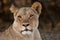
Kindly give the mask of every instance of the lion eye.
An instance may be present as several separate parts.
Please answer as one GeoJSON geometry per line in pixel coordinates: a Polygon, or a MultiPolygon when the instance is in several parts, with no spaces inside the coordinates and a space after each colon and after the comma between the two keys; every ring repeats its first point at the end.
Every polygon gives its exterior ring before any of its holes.
{"type": "Polygon", "coordinates": [[[18,16],[18,18],[21,18],[21,16],[18,16]]]}
{"type": "Polygon", "coordinates": [[[29,16],[32,17],[34,15],[32,14],[29,16]]]}

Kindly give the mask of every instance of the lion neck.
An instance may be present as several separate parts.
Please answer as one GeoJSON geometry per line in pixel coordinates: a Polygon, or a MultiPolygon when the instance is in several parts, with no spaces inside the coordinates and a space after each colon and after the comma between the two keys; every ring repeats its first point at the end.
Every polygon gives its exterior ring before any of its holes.
{"type": "Polygon", "coordinates": [[[30,35],[25,35],[19,34],[14,31],[12,27],[10,27],[9,30],[12,36],[17,38],[21,40],[34,40],[34,36],[33,38],[34,34],[34,33],[30,35]]]}

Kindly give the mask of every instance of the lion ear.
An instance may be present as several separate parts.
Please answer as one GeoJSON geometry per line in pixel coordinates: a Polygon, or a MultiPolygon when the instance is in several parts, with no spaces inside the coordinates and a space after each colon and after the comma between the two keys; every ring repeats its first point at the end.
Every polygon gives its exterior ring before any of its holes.
{"type": "Polygon", "coordinates": [[[41,3],[37,2],[33,3],[33,4],[31,8],[37,11],[38,14],[41,14],[42,7],[41,3]]]}
{"type": "Polygon", "coordinates": [[[13,5],[10,7],[10,11],[13,13],[14,13],[19,9],[17,8],[13,5]]]}

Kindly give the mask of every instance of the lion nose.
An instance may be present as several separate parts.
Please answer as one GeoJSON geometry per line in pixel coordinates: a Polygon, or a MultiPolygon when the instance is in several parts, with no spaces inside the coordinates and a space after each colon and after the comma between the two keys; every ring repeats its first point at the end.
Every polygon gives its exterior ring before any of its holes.
{"type": "Polygon", "coordinates": [[[25,27],[29,26],[29,24],[23,24],[24,28],[25,27]]]}

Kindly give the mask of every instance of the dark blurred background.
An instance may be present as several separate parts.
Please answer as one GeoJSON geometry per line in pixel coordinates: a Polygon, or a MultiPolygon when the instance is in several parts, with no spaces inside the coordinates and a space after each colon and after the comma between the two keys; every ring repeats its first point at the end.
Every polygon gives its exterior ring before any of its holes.
{"type": "Polygon", "coordinates": [[[42,9],[43,7],[42,12],[39,18],[39,27],[38,28],[41,34],[43,40],[60,40],[60,0],[0,0],[0,32],[2,32],[6,30],[8,27],[9,29],[10,24],[11,26],[14,20],[13,16],[13,12],[12,14],[9,9],[11,5],[12,4],[17,7],[21,8],[22,7],[30,7],[33,3],[37,1],[41,3],[42,5],[42,9]]]}

